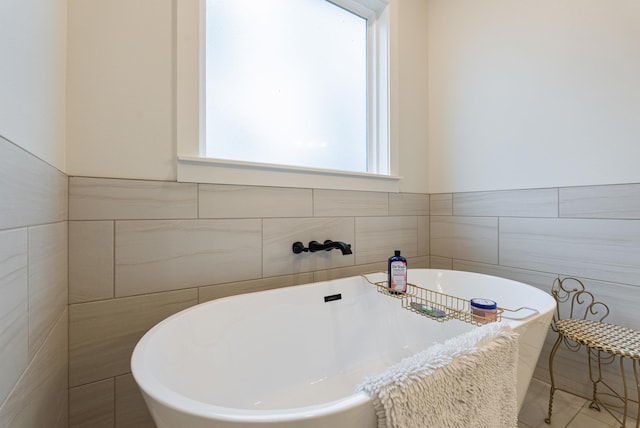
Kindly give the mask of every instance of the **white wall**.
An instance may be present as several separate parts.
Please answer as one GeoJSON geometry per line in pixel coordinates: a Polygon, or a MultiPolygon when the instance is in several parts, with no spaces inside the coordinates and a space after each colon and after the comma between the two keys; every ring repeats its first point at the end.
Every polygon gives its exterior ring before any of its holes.
{"type": "MultiPolygon", "coordinates": [[[[608,2],[589,0],[542,1],[533,3],[504,0],[393,0],[392,7],[399,24],[392,36],[392,137],[401,143],[397,154],[403,177],[401,190],[432,193],[499,189],[639,182],[640,128],[640,50],[639,3],[631,0],[608,2]],[[428,55],[428,124],[426,118],[427,96],[427,51],[428,55]]],[[[107,177],[175,179],[174,72],[174,0],[69,0],[67,145],[65,166],[65,0],[6,0],[0,7],[0,50],[4,56],[0,70],[0,134],[69,174],[107,177]]]]}
{"type": "Polygon", "coordinates": [[[67,162],[70,175],[159,179],[175,179],[174,119],[173,92],[173,0],[68,0],[68,69],[68,141],[67,162]]]}
{"type": "MultiPolygon", "coordinates": [[[[175,117],[175,16],[174,0],[69,0],[69,14],[68,147],[67,158],[69,174],[84,176],[176,180],[175,117]]],[[[401,175],[405,177],[400,186],[404,192],[427,192],[426,157],[427,153],[426,112],[426,29],[423,24],[426,20],[426,5],[424,0],[391,0],[392,34],[392,109],[391,128],[392,138],[400,141],[398,156],[401,175]]]]}
{"type": "Polygon", "coordinates": [[[429,119],[429,189],[430,193],[640,182],[640,78],[640,2],[629,0],[604,1],[596,0],[543,0],[532,2],[505,0],[428,0],[429,119]]]}
{"type": "Polygon", "coordinates": [[[399,174],[405,178],[401,183],[401,191],[426,193],[428,189],[427,100],[427,29],[425,24],[427,17],[427,0],[399,0],[391,3],[396,8],[398,20],[391,36],[391,108],[391,138],[399,143],[398,159],[400,166],[399,174]]]}
{"type": "Polygon", "coordinates": [[[66,0],[3,0],[0,4],[0,118],[0,135],[20,146],[59,169],[65,172],[65,99],[66,45],[66,0]]]}

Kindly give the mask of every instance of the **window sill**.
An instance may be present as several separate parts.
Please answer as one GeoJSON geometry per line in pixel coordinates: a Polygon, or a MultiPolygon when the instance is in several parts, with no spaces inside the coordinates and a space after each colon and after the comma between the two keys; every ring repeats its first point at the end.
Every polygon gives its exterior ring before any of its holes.
{"type": "Polygon", "coordinates": [[[178,156],[177,169],[177,178],[179,182],[186,182],[285,187],[312,188],[389,192],[399,192],[400,182],[403,177],[331,170],[306,168],[290,166],[233,161],[189,156],[178,156]]]}

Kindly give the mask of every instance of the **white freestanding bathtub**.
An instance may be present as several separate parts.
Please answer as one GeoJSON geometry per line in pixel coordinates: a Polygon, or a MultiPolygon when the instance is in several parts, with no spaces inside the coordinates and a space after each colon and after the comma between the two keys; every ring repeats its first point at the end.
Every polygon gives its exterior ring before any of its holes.
{"type": "MultiPolygon", "coordinates": [[[[175,314],[152,328],[137,344],[132,357],[132,371],[158,428],[294,427],[299,428],[334,427],[376,427],[376,418],[370,397],[363,392],[354,393],[356,386],[367,376],[380,372],[405,357],[476,327],[471,324],[456,320],[438,322],[402,308],[399,300],[381,293],[361,276],[235,296],[204,303],[175,314]]],[[[500,307],[514,309],[524,306],[536,309],[519,311],[514,315],[506,311],[502,320],[520,334],[517,388],[519,407],[525,395],[555,307],[555,302],[551,296],[531,286],[501,278],[466,272],[424,269],[410,269],[408,281],[414,284],[465,299],[480,297],[495,300],[500,307]],[[515,321],[506,317],[527,318],[515,321]]],[[[380,273],[366,276],[373,281],[383,281],[387,275],[380,273]]]]}

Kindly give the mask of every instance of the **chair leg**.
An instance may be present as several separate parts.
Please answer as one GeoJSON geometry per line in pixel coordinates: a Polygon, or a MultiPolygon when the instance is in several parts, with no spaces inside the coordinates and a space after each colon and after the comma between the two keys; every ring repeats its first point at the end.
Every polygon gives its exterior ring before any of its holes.
{"type": "Polygon", "coordinates": [[[623,412],[622,427],[626,426],[627,417],[628,413],[628,396],[627,385],[624,368],[624,358],[619,356],[620,364],[620,370],[622,379],[624,396],[623,407],[623,412]]]}
{"type": "Polygon", "coordinates": [[[554,394],[556,389],[555,384],[553,372],[553,365],[556,352],[562,340],[563,336],[559,333],[556,341],[553,346],[549,356],[549,361],[550,387],[550,393],[548,409],[548,416],[544,420],[546,424],[551,424],[551,419],[553,403],[554,394]]]}
{"type": "Polygon", "coordinates": [[[588,357],[589,377],[592,383],[593,390],[592,395],[592,400],[590,404],[589,403],[589,408],[601,411],[597,396],[597,387],[598,383],[602,381],[601,365],[600,356],[600,351],[596,350],[586,347],[588,353],[588,357]],[[593,357],[594,353],[597,353],[597,379],[594,380],[594,370],[592,366],[593,357]]]}
{"type": "MultiPolygon", "coordinates": [[[[636,384],[637,388],[637,397],[638,397],[640,397],[640,379],[638,373],[638,364],[639,364],[637,359],[635,359],[631,362],[633,362],[633,370],[636,384]]],[[[640,398],[639,398],[638,403],[638,409],[636,423],[636,428],[640,428],[640,398]]]]}

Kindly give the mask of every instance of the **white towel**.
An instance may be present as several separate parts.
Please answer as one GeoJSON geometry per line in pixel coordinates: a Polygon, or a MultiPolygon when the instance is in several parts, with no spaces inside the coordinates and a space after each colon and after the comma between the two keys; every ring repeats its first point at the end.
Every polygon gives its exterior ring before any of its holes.
{"type": "Polygon", "coordinates": [[[420,428],[435,427],[510,428],[517,427],[517,393],[516,389],[518,350],[517,333],[504,323],[489,323],[446,341],[442,344],[435,344],[425,350],[403,360],[380,374],[367,378],[357,387],[357,391],[365,391],[371,396],[377,415],[379,428],[420,428]]]}

